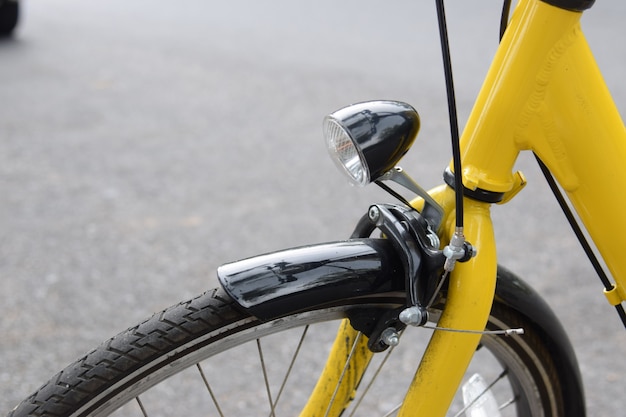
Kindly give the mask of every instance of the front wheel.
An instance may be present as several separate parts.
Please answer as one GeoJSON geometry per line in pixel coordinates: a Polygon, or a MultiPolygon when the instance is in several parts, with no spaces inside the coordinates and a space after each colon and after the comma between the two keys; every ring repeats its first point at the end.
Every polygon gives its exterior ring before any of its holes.
{"type": "MultiPolygon", "coordinates": [[[[404,300],[404,294],[387,294],[358,301],[346,301],[325,309],[304,312],[263,323],[244,312],[221,290],[214,290],[163,311],[107,341],[63,370],[18,406],[9,416],[67,416],[144,415],[294,416],[303,410],[318,379],[337,331],[337,323],[358,310],[397,308],[404,300]]],[[[550,355],[540,329],[517,311],[496,300],[488,324],[490,330],[524,327],[524,336],[484,336],[448,416],[564,416],[563,406],[569,401],[563,394],[557,362],[550,355]]],[[[398,346],[373,356],[364,374],[355,385],[359,388],[344,405],[323,407],[336,415],[335,410],[345,410],[342,415],[389,416],[397,411],[420,360],[419,351],[423,350],[432,331],[420,328],[408,328],[402,335],[398,346]]],[[[354,347],[362,346],[361,335],[354,338],[354,347]]],[[[338,381],[323,381],[331,390],[338,381]]],[[[347,346],[345,351],[354,352],[355,348],[347,346]]]]}

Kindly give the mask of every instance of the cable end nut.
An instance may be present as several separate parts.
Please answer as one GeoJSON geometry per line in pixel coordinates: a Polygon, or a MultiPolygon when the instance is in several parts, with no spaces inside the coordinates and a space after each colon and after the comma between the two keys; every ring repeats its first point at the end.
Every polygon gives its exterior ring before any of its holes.
{"type": "Polygon", "coordinates": [[[399,320],[403,323],[407,325],[416,326],[421,326],[425,324],[428,318],[428,314],[426,310],[417,306],[405,308],[399,315],[399,320]]]}

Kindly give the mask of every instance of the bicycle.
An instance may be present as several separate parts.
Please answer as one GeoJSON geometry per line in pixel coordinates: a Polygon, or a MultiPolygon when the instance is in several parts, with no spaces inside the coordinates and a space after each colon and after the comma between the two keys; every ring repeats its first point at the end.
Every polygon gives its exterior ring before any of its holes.
{"type": "MultiPolygon", "coordinates": [[[[439,292],[439,287],[431,288],[443,283],[447,298],[454,298],[444,286],[460,284],[455,276],[469,276],[473,274],[460,274],[459,272],[481,259],[489,259],[493,254],[488,248],[485,255],[485,248],[494,247],[491,242],[483,243],[471,225],[465,225],[468,241],[478,248],[478,256],[473,257],[469,246],[460,245],[450,245],[452,253],[460,253],[460,259],[469,263],[459,263],[453,268],[454,273],[445,280],[441,280],[440,273],[444,263],[444,256],[437,248],[446,244],[436,244],[436,238],[431,231],[437,229],[444,215],[437,210],[437,206],[442,205],[449,218],[454,199],[450,186],[445,186],[432,192],[435,202],[414,201],[412,205],[416,206],[424,216],[417,216],[413,210],[408,210],[403,206],[377,205],[368,210],[368,220],[364,219],[355,232],[355,240],[350,244],[331,244],[314,248],[308,248],[275,254],[242,263],[235,263],[221,269],[221,277],[231,296],[238,300],[238,304],[244,304],[244,300],[248,302],[244,307],[263,320],[270,320],[278,317],[277,321],[269,324],[260,324],[258,329],[261,333],[273,331],[272,327],[282,323],[289,327],[295,323],[287,323],[283,316],[289,314],[294,310],[313,309],[312,305],[302,305],[310,300],[299,298],[290,299],[290,304],[284,304],[280,299],[270,298],[268,302],[253,294],[260,289],[254,286],[250,302],[250,293],[237,294],[238,286],[236,279],[251,265],[259,271],[254,277],[261,279],[280,278],[286,289],[292,290],[295,295],[300,294],[300,290],[290,284],[298,281],[299,275],[311,271],[315,274],[311,282],[316,285],[312,290],[321,292],[322,299],[316,299],[315,303],[324,306],[332,305],[333,307],[318,311],[319,316],[315,316],[315,310],[311,313],[296,314],[293,319],[305,322],[326,319],[328,315],[348,315],[352,320],[354,326],[360,327],[373,343],[367,349],[363,346],[367,343],[347,326],[341,335],[358,341],[355,347],[360,354],[352,359],[354,365],[351,369],[361,370],[362,362],[369,361],[369,351],[386,349],[396,344],[400,337],[400,346],[413,345],[404,340],[410,330],[401,335],[404,321],[420,326],[422,321],[412,317],[425,318],[427,309],[431,319],[436,318],[435,309],[443,300],[434,298],[439,292]],[[333,277],[332,285],[333,293],[328,292],[328,282],[322,280],[329,275],[323,264],[324,258],[319,257],[317,251],[334,254],[338,252],[343,254],[333,265],[335,269],[348,271],[333,277]],[[430,279],[414,282],[410,280],[420,274],[407,274],[406,270],[417,269],[416,264],[422,260],[411,259],[410,254],[423,253],[430,263],[427,275],[430,279]],[[355,278],[357,283],[370,280],[377,282],[383,276],[391,276],[397,278],[384,281],[384,288],[362,288],[355,285],[355,278]],[[370,234],[374,225],[384,229],[387,240],[365,240],[364,236],[370,234]],[[288,256],[305,256],[307,261],[293,265],[278,265],[288,256]],[[414,307],[425,307],[409,313],[407,320],[402,320],[401,313],[406,305],[414,307]],[[358,270],[350,271],[357,259],[371,266],[358,270]],[[415,293],[407,300],[403,287],[415,288],[415,293]],[[407,244],[419,245],[420,250],[408,250],[402,247],[403,242],[407,244]],[[335,288],[343,285],[346,292],[341,295],[334,294],[335,288]],[[270,278],[265,278],[261,271],[271,271],[270,278]],[[363,295],[368,295],[369,299],[364,307],[363,295]],[[347,306],[336,306],[345,302],[350,302],[347,306]],[[361,296],[351,300],[355,293],[361,296]],[[390,270],[387,262],[395,267],[390,270]],[[405,274],[399,274],[400,269],[404,270],[405,274]],[[408,229],[410,236],[405,235],[408,229]],[[396,266],[403,265],[402,269],[396,266]]],[[[554,404],[546,405],[548,409],[554,411],[560,407],[574,407],[565,415],[573,415],[582,409],[580,384],[576,380],[576,367],[575,363],[557,364],[550,357],[545,362],[535,363],[527,358],[530,363],[524,365],[527,369],[518,369],[519,374],[514,376],[511,390],[522,399],[526,399],[528,408],[540,403],[544,400],[549,403],[552,397],[565,397],[561,405],[558,400],[554,404]],[[556,368],[570,377],[562,375],[558,380],[528,378],[528,373],[551,374],[550,370],[556,368]],[[541,401],[533,401],[535,392],[544,390],[549,391],[541,401]],[[565,393],[557,394],[565,388],[557,388],[560,382],[568,381],[572,385],[565,393]]],[[[505,331],[522,327],[530,339],[525,339],[513,335],[509,337],[484,335],[484,345],[502,354],[500,359],[512,365],[519,363],[519,359],[525,356],[519,353],[520,346],[525,346],[523,340],[532,340],[534,325],[527,322],[528,316],[518,317],[511,308],[513,301],[500,291],[499,295],[505,302],[497,301],[490,328],[505,331]]],[[[518,175],[513,181],[509,177],[508,167],[496,166],[494,170],[503,171],[502,181],[491,181],[480,178],[476,181],[480,186],[469,184],[468,188],[488,190],[483,196],[473,195],[474,200],[469,199],[464,202],[467,212],[474,212],[478,215],[484,214],[484,203],[476,203],[488,197],[508,199],[512,196],[510,191],[515,190],[523,184],[523,179],[518,175]],[[501,190],[510,185],[511,190],[501,190]],[[505,194],[496,196],[493,194],[505,194]]],[[[220,311],[214,316],[227,315],[226,323],[230,324],[230,320],[241,320],[243,328],[257,324],[240,311],[224,293],[211,293],[206,296],[206,301],[210,308],[218,308],[212,303],[218,303],[220,311]]],[[[411,108],[401,103],[369,103],[366,108],[361,107],[355,115],[371,112],[380,116],[377,106],[384,106],[383,111],[406,115],[407,122],[414,128],[417,120],[411,108]]],[[[439,321],[439,325],[450,329],[437,331],[438,338],[472,340],[474,344],[478,343],[477,339],[481,335],[459,335],[449,330],[463,330],[479,331],[483,326],[456,324],[458,323],[446,324],[439,321]]],[[[333,393],[328,394],[340,399],[333,403],[341,410],[352,394],[352,389],[361,380],[360,372],[348,378],[351,384],[348,388],[342,387],[339,397],[333,393]]],[[[523,284],[503,269],[500,273],[502,285],[508,284],[512,287],[498,290],[516,292],[523,284]]],[[[205,299],[197,299],[184,306],[168,310],[168,315],[177,316],[182,310],[196,314],[202,308],[196,307],[196,303],[201,303],[205,299]]],[[[475,387],[490,393],[480,398],[490,403],[491,396],[496,394],[482,388],[482,378],[476,378],[467,387],[469,392],[475,387]]],[[[337,114],[330,119],[330,126],[346,127],[342,125],[348,118],[356,115],[344,116],[337,114]]],[[[491,304],[491,294],[482,294],[484,287],[482,283],[474,286],[481,291],[474,297],[469,297],[470,300],[488,298],[491,304]]],[[[185,365],[188,361],[176,355],[165,359],[168,364],[185,365]]],[[[405,182],[406,177],[397,177],[402,174],[390,170],[394,166],[384,166],[380,170],[383,174],[391,172],[395,178],[405,182]]],[[[60,380],[61,385],[55,384],[53,388],[76,393],[81,390],[63,386],[69,382],[60,380]]],[[[533,319],[553,324],[548,312],[544,311],[533,319]]],[[[435,392],[425,397],[436,400],[438,406],[447,402],[438,396],[442,393],[435,392]]],[[[555,343],[561,351],[570,352],[567,344],[558,337],[555,343]]],[[[444,358],[447,366],[452,356],[456,360],[463,361],[462,355],[449,355],[444,358]]],[[[445,384],[452,386],[456,389],[457,384],[449,382],[451,375],[443,375],[445,384]]],[[[187,345],[187,350],[194,355],[200,355],[197,345],[192,348],[187,345]]],[[[608,291],[613,303],[620,300],[615,298],[619,290],[608,291]]],[[[199,340],[192,336],[188,343],[206,344],[206,340],[199,340]]],[[[532,301],[536,308],[547,309],[540,302],[535,300],[533,295],[532,301]]],[[[480,146],[472,147],[478,155],[471,154],[475,158],[480,158],[480,146]]],[[[468,320],[485,321],[477,313],[475,317],[468,317],[468,320]]],[[[346,356],[347,352],[341,352],[337,346],[333,351],[340,356],[346,356]]],[[[462,364],[450,370],[451,374],[458,370],[465,370],[462,364]]],[[[316,401],[322,404],[322,408],[326,408],[327,399],[323,398],[316,401]]],[[[533,352],[542,352],[541,345],[529,349],[533,352]]],[[[487,270],[484,276],[495,276],[495,270],[487,270]]],[[[500,160],[486,162],[481,160],[479,167],[489,162],[499,164],[500,160]]],[[[177,334],[180,329],[175,326],[171,329],[172,334],[177,334]]],[[[254,340],[259,340],[253,335],[243,335],[243,340],[250,337],[254,340]]],[[[433,381],[437,375],[430,375],[424,380],[433,381]]],[[[416,410],[419,406],[407,403],[412,410],[416,410]]],[[[524,2],[526,6],[539,4],[532,2],[524,2]]],[[[482,230],[485,225],[481,223],[476,229],[482,230]]],[[[464,163],[468,160],[473,159],[465,154],[464,163]]],[[[454,179],[448,174],[448,182],[452,183],[454,179]]],[[[99,352],[110,355],[113,350],[99,352]]],[[[492,258],[488,263],[493,267],[495,263],[492,258]]],[[[469,399],[469,408],[473,404],[474,399],[469,399]]],[[[190,363],[196,362],[196,358],[190,357],[190,363]]],[[[339,410],[330,408],[333,415],[339,410]]],[[[623,124],[621,124],[619,134],[623,133],[623,124]]],[[[442,343],[448,346],[454,345],[446,341],[442,343]]],[[[323,392],[317,391],[319,396],[325,397],[323,392]]],[[[332,375],[332,379],[339,379],[338,375],[332,375]]],[[[94,383],[100,378],[96,377],[90,382],[94,383]]],[[[94,399],[98,404],[105,400],[94,399]]],[[[483,216],[479,216],[484,222],[488,221],[483,216]]],[[[573,184],[566,184],[568,188],[573,188],[573,184]]],[[[284,343],[282,336],[279,340],[280,344],[284,343]]],[[[453,234],[448,229],[447,237],[453,234]]],[[[501,127],[498,132],[508,130],[501,127]]],[[[275,396],[269,403],[275,403],[275,396]]],[[[430,410],[434,405],[425,406],[430,410]]],[[[428,200],[428,196],[423,194],[423,198],[428,200]]],[[[567,353],[567,361],[572,362],[567,353]]],[[[124,363],[123,355],[119,360],[124,363]]],[[[448,300],[446,304],[450,304],[453,300],[448,300]]],[[[127,355],[126,360],[133,361],[127,355]]],[[[520,409],[521,414],[527,410],[520,409]]],[[[140,348],[137,354],[143,353],[140,348]]],[[[448,366],[439,367],[445,370],[448,366]]],[[[446,259],[454,259],[453,255],[446,259]]],[[[128,337],[128,333],[120,338],[128,337]]],[[[216,345],[218,349],[225,347],[216,345]]],[[[96,352],[92,358],[100,354],[96,352]]],[[[408,184],[414,189],[414,184],[408,184]]],[[[437,233],[443,236],[447,233],[437,233]]],[[[274,283],[273,289],[278,289],[274,283]]],[[[465,151],[470,147],[464,146],[465,151]]],[[[165,324],[161,322],[157,327],[165,324]]],[[[176,345],[172,349],[179,349],[176,345]]],[[[532,313],[524,311],[527,315],[532,313]]],[[[489,144],[489,149],[494,144],[489,144]]],[[[343,144],[349,145],[349,141],[343,144]]],[[[468,175],[469,180],[473,179],[468,175]]],[[[120,353],[116,348],[115,352],[120,353]]],[[[474,351],[473,346],[470,351],[474,351]]]]}

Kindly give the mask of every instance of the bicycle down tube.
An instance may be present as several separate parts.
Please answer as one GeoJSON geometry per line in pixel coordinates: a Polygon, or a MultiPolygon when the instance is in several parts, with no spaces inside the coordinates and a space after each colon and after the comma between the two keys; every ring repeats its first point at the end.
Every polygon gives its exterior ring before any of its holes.
{"type": "MultiPolygon", "coordinates": [[[[537,0],[521,0],[514,13],[461,138],[464,187],[505,202],[514,196],[524,184],[523,176],[513,171],[518,154],[524,150],[534,151],[550,169],[564,189],[616,281],[615,288],[606,296],[614,306],[626,299],[626,262],[621,253],[621,247],[614,244],[616,231],[626,230],[626,218],[620,215],[620,209],[626,206],[626,175],[621,164],[626,158],[626,131],[580,28],[581,12],[568,11],[537,0]]],[[[451,274],[447,302],[438,326],[454,329],[479,330],[484,328],[492,304],[496,275],[496,254],[489,208],[491,203],[465,198],[465,233],[468,241],[478,248],[478,256],[464,264],[459,264],[451,274]]],[[[444,416],[480,339],[479,335],[442,331],[436,330],[398,415],[444,416]]],[[[445,210],[442,244],[454,233],[454,195],[450,187],[440,187],[431,193],[445,210]]],[[[310,400],[323,402],[324,394],[316,391],[310,400]]]]}

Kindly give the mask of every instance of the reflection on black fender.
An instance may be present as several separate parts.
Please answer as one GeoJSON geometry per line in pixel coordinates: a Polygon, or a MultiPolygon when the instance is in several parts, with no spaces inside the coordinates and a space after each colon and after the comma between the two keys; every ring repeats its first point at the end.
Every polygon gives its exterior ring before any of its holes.
{"type": "Polygon", "coordinates": [[[329,304],[336,300],[404,290],[404,274],[400,261],[390,243],[383,239],[356,239],[346,241],[328,243],[285,250],[239,261],[221,266],[217,272],[219,281],[232,298],[252,314],[263,320],[275,318],[285,314],[329,304]]]}

